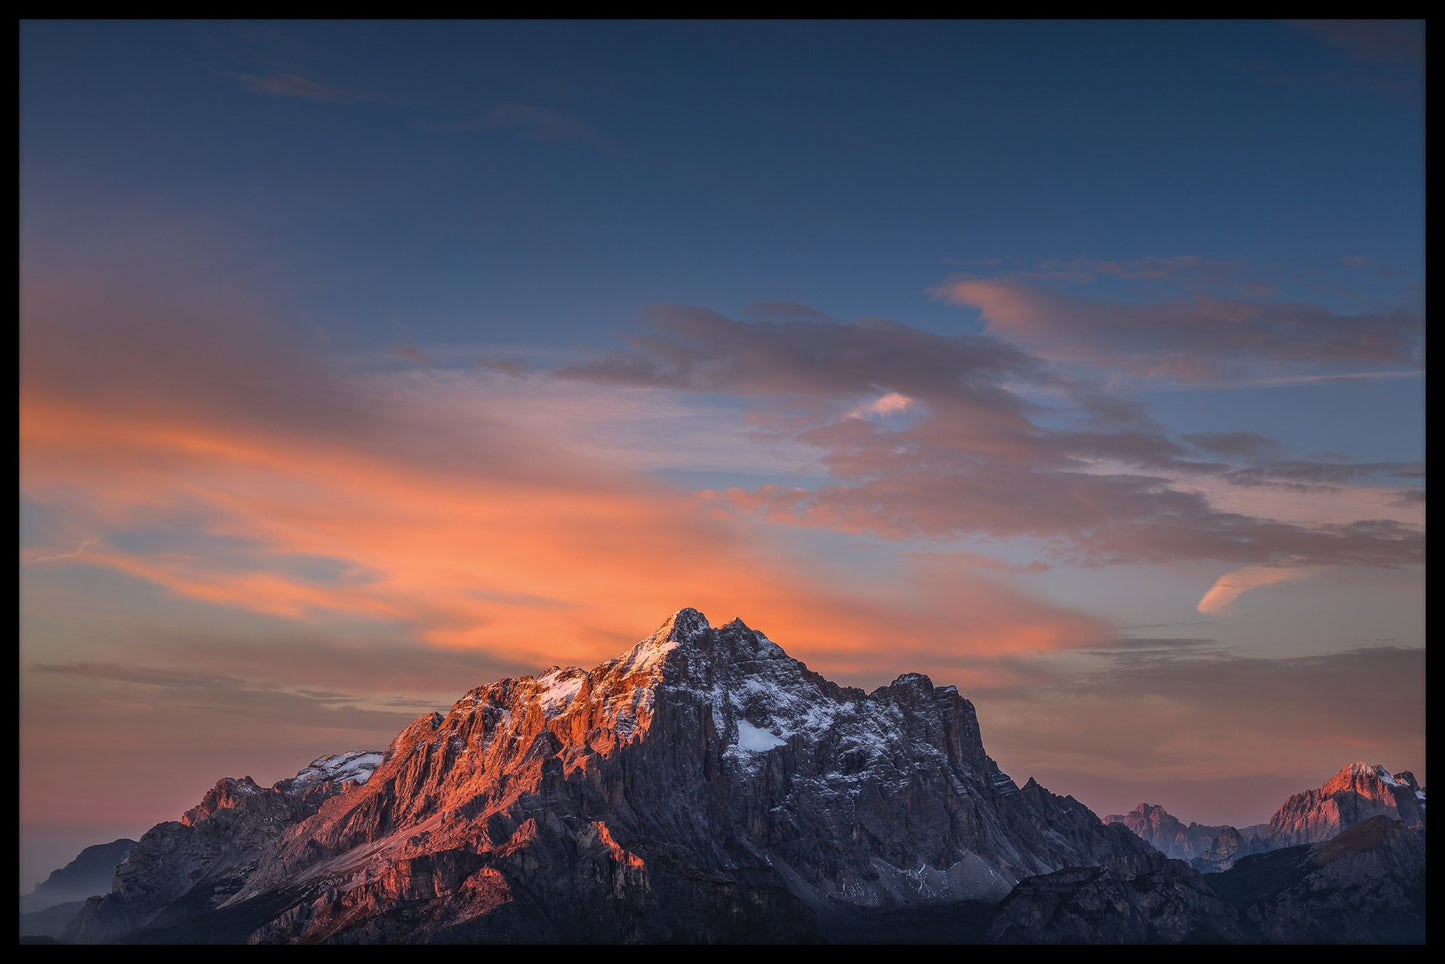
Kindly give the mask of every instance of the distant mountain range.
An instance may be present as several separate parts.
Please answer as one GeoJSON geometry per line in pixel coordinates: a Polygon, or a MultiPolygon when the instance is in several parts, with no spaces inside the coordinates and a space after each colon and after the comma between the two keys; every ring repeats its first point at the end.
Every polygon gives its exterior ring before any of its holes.
{"type": "Polygon", "coordinates": [[[1376,816],[1400,821],[1411,828],[1424,825],[1426,795],[1410,771],[1392,774],[1381,765],[1358,762],[1345,767],[1320,787],[1293,795],[1284,802],[1268,823],[1240,828],[1183,823],[1160,806],[1142,803],[1128,814],[1104,816],[1105,823],[1122,824],[1167,856],[1187,861],[1199,871],[1210,872],[1226,870],[1242,857],[1293,846],[1329,841],[1346,828],[1376,816]]]}
{"type": "Polygon", "coordinates": [[[1424,940],[1424,796],[1411,775],[1355,764],[1317,790],[1291,797],[1265,830],[1185,826],[1156,806],[1101,820],[1076,800],[1009,779],[984,751],[974,707],[953,688],[910,673],[871,693],[832,684],[739,620],[715,629],[697,611],[684,608],[627,653],[591,669],[559,669],[472,689],[445,713],[426,714],[404,729],[386,750],[322,757],[295,777],[263,789],[248,778],[221,780],[182,820],[152,827],[116,867],[108,891],[91,897],[55,934],[67,942],[258,943],[982,942],[1424,940]],[[1227,874],[1202,875],[1180,859],[1224,853],[1238,837],[1227,874]],[[1244,841],[1271,841],[1286,849],[1239,860],[1244,841]]]}

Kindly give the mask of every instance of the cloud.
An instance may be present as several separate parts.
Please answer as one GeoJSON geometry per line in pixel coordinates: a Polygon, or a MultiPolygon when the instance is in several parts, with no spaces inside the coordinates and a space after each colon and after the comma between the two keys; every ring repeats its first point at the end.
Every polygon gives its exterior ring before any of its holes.
{"type": "Polygon", "coordinates": [[[1425,26],[1422,20],[1301,20],[1293,22],[1299,29],[1322,42],[1339,50],[1351,58],[1364,63],[1414,69],[1423,68],[1425,58],[1425,26]]]}
{"type": "Polygon", "coordinates": [[[22,558],[21,565],[31,565],[39,563],[71,560],[80,558],[99,541],[94,539],[86,539],[76,549],[70,552],[53,553],[42,555],[32,555],[27,558],[22,558]]]}
{"type": "Polygon", "coordinates": [[[1029,406],[1002,385],[1010,379],[1046,379],[1039,359],[993,338],[938,335],[885,319],[865,318],[846,325],[823,320],[816,314],[779,321],[735,321],[705,307],[657,306],[644,313],[644,330],[627,338],[634,350],[559,369],[557,376],[611,383],[738,393],[745,396],[787,396],[804,405],[825,399],[894,393],[923,400],[946,395],[954,406],[971,405],[982,416],[1015,417],[1029,406]]]}
{"type": "Polygon", "coordinates": [[[529,140],[546,143],[563,142],[603,143],[603,137],[592,125],[572,115],[546,107],[506,102],[489,111],[478,126],[482,129],[516,131],[529,140]]]}
{"type": "Polygon", "coordinates": [[[1039,285],[1016,279],[993,280],[954,279],[933,290],[944,301],[976,308],[986,321],[989,333],[1023,345],[1053,361],[1124,372],[1142,378],[1197,383],[1295,371],[1316,373],[1351,366],[1418,367],[1422,362],[1424,324],[1420,313],[1402,308],[1347,316],[1312,304],[1220,298],[1201,293],[1169,302],[1140,304],[1121,301],[1090,300],[1045,289],[1039,285]]]}
{"type": "Polygon", "coordinates": [[[1244,594],[1265,586],[1310,578],[1318,572],[1317,567],[1261,567],[1255,566],[1237,570],[1220,577],[1197,605],[1198,612],[1210,615],[1227,615],[1233,611],[1234,603],[1244,594]]]}
{"type": "Polygon", "coordinates": [[[915,406],[914,400],[898,392],[888,392],[849,413],[850,417],[861,418],[872,416],[884,417],[901,413],[915,406]]]}
{"type": "Polygon", "coordinates": [[[1227,433],[1201,433],[1185,434],[1182,438],[1190,444],[1202,450],[1222,455],[1245,456],[1255,456],[1263,454],[1271,454],[1280,450],[1281,446],[1278,442],[1252,432],[1229,432],[1227,433]]]}
{"type": "Polygon", "coordinates": [[[398,343],[391,348],[393,354],[411,361],[425,368],[433,367],[430,359],[415,345],[408,343],[398,343]]]}
{"type": "Polygon", "coordinates": [[[322,83],[297,73],[281,73],[277,74],[235,74],[231,75],[247,90],[276,97],[293,98],[324,102],[381,101],[377,96],[360,91],[322,83]]]}
{"type": "MultiPolygon", "coordinates": [[[[1250,484],[1359,479],[1414,472],[1411,464],[1238,463],[1190,459],[1191,451],[1130,409],[1120,413],[1133,421],[1111,427],[1078,383],[1056,378],[1041,360],[988,337],[942,336],[877,318],[842,325],[795,313],[790,321],[735,321],[704,308],[665,307],[650,312],[643,331],[629,339],[634,350],[557,370],[558,378],[739,395],[751,402],[750,418],[761,433],[811,447],[827,477],[821,484],[733,487],[708,493],[712,502],[769,522],[831,529],[898,540],[973,537],[1038,540],[1047,558],[1086,565],[1209,559],[1249,565],[1322,564],[1399,565],[1423,560],[1423,528],[1392,512],[1340,518],[1337,498],[1328,517],[1310,518],[1310,502],[1296,509],[1293,523],[1220,508],[1221,491],[1250,484]],[[886,425],[855,417],[891,394],[910,399],[908,424],[886,425]],[[1029,386],[1060,399],[1052,408],[1021,394],[1029,386]],[[1081,414],[1084,428],[1066,427],[1081,414]]],[[[1267,453],[1275,447],[1261,436],[1223,433],[1187,439],[1212,454],[1267,453]]]]}
{"type": "Polygon", "coordinates": [[[1425,649],[1382,645],[1357,647],[1307,656],[1269,658],[1207,649],[1167,653],[1119,650],[1095,667],[1081,667],[1075,654],[1031,657],[1012,680],[963,691],[975,702],[990,753],[1016,780],[1031,775],[1055,792],[1075,795],[1098,813],[1124,813],[1142,800],[1163,804],[1183,820],[1242,825],[1266,821],[1287,795],[1316,786],[1353,759],[1377,760],[1395,769],[1413,769],[1419,778],[1425,766],[1425,649]]]}
{"type": "MultiPolygon", "coordinates": [[[[716,503],[644,475],[604,426],[637,416],[635,390],[601,392],[584,381],[472,371],[418,370],[347,375],[330,369],[280,332],[222,311],[147,300],[132,291],[87,289],[38,281],[26,284],[22,325],[22,498],[102,534],[81,560],[89,570],[162,588],[177,597],[312,624],[341,616],[386,623],[432,646],[506,653],[512,663],[590,662],[614,654],[665,613],[684,605],[770,622],[801,646],[864,651],[896,628],[898,609],[918,604],[910,623],[924,639],[948,633],[967,646],[1069,645],[1092,620],[991,585],[984,577],[960,572],[946,593],[976,598],[978,626],[1021,626],[1018,637],[959,630],[926,583],[878,585],[876,598],[784,562],[775,537],[716,517],[716,503]],[[539,586],[567,607],[538,606],[539,586]]],[[[842,354],[865,348],[902,367],[908,359],[891,341],[919,340],[921,348],[950,347],[905,330],[875,323],[860,328],[842,354]]],[[[974,370],[1009,370],[1024,357],[986,341],[958,357],[974,370]]],[[[775,371],[805,389],[809,378],[789,352],[808,352],[809,344],[781,328],[775,371]]],[[[964,378],[956,392],[1009,411],[1018,401],[978,378],[964,378]]],[[[684,411],[640,423],[651,437],[695,435],[684,411]]],[[[706,372],[678,358],[702,384],[706,372]]]]}

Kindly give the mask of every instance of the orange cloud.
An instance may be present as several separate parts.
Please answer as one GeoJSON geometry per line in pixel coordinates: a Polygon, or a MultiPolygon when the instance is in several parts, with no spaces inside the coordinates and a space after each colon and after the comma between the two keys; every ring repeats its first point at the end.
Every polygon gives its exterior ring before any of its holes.
{"type": "Polygon", "coordinates": [[[1219,578],[1197,605],[1198,612],[1211,615],[1224,615],[1232,612],[1234,603],[1244,594],[1265,586],[1308,578],[1318,573],[1318,567],[1299,566],[1291,567],[1277,567],[1255,566],[1233,571],[1219,578]]]}
{"type": "MultiPolygon", "coordinates": [[[[260,329],[212,327],[200,338],[177,317],[135,309],[125,316],[128,338],[99,335],[105,356],[68,354],[66,345],[84,344],[94,322],[43,298],[50,310],[31,318],[21,365],[22,497],[61,516],[96,541],[68,564],[109,569],[206,603],[314,623],[333,614],[399,624],[431,646],[504,652],[513,664],[591,663],[619,652],[669,611],[691,604],[719,622],[739,615],[801,655],[816,654],[858,678],[948,665],[935,651],[990,653],[1075,646],[1100,633],[1099,621],[1040,602],[964,566],[943,582],[815,575],[780,551],[798,531],[744,525],[716,515],[712,501],[645,477],[607,450],[556,431],[571,398],[579,418],[597,420],[607,393],[584,383],[435,371],[348,379],[272,342],[260,329]],[[545,404],[527,405],[526,390],[545,396],[545,404]],[[882,647],[890,654],[884,666],[870,656],[882,647]]],[[[887,411],[906,406],[896,392],[879,400],[887,411]]]]}

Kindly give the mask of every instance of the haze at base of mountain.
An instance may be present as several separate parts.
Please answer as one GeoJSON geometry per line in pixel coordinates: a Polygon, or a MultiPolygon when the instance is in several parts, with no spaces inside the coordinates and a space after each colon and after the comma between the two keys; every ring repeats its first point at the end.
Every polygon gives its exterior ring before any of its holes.
{"type": "Polygon", "coordinates": [[[114,869],[136,845],[136,841],[123,838],[107,843],[86,847],[70,862],[53,872],[30,892],[20,896],[19,910],[22,914],[35,913],[61,903],[82,901],[89,897],[110,892],[114,869]]]}

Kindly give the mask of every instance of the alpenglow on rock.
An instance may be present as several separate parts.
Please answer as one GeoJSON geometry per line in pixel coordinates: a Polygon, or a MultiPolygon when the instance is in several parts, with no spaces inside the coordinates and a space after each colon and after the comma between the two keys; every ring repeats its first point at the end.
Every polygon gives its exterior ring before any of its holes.
{"type": "Polygon", "coordinates": [[[213,804],[189,812],[191,835],[149,833],[116,874],[133,885],[92,902],[72,938],[252,942],[442,942],[807,941],[835,935],[854,914],[1001,899],[1023,877],[1150,852],[1148,846],[1121,827],[1107,827],[1082,804],[1029,783],[1020,789],[984,752],[974,707],[953,688],[910,673],[869,694],[829,682],[737,619],[716,630],[695,610],[683,608],[627,653],[589,670],[554,668],[538,676],[503,680],[471,690],[446,712],[421,716],[398,735],[365,782],[318,782],[317,806],[291,810],[252,803],[260,788],[218,785],[213,804]],[[212,820],[244,821],[243,809],[271,820],[269,833],[227,832],[250,847],[206,845],[227,859],[208,865],[185,849],[212,820]],[[172,864],[187,866],[186,890],[139,904],[138,867],[162,876],[172,864]]]}
{"type": "Polygon", "coordinates": [[[1345,767],[1320,787],[1291,796],[1272,817],[1267,831],[1271,849],[1327,841],[1346,828],[1377,816],[1401,821],[1408,827],[1419,827],[1425,822],[1426,795],[1410,771],[1402,771],[1392,775],[1383,765],[1357,762],[1345,767]]]}

